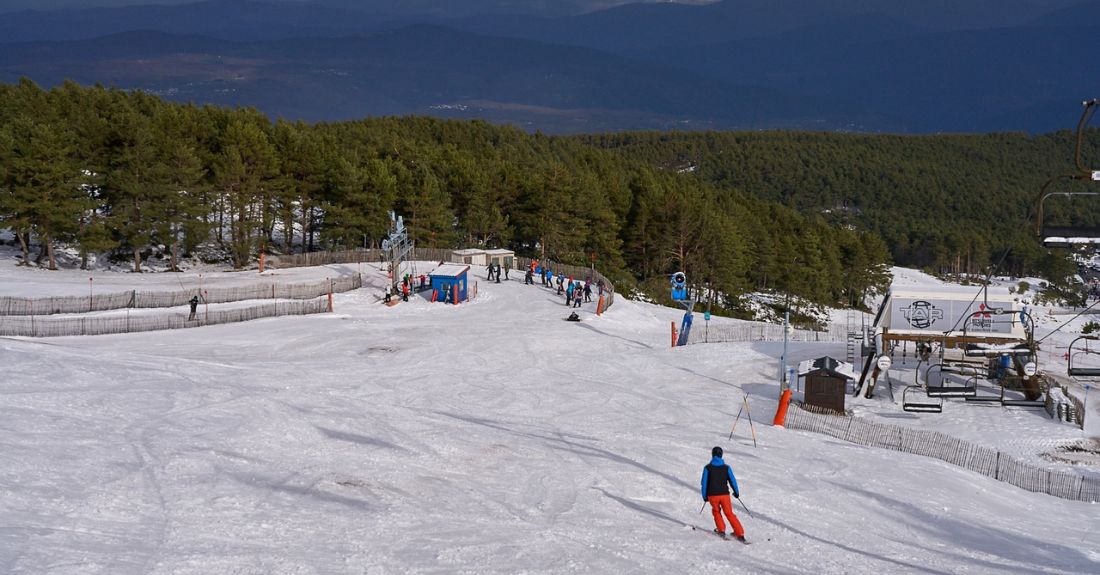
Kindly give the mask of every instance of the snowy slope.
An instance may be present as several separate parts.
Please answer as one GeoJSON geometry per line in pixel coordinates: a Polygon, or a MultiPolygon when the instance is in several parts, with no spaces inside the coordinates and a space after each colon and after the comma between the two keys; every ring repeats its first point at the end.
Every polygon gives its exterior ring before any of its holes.
{"type": "MultiPolygon", "coordinates": [[[[80,338],[0,339],[0,494],[0,572],[11,573],[621,573],[1097,573],[1100,567],[1100,506],[1030,493],[931,459],[846,444],[825,436],[774,428],[778,344],[709,344],[669,350],[669,324],[680,312],[619,299],[602,318],[586,303],[581,324],[562,321],[569,311],[549,290],[516,282],[488,285],[481,277],[478,301],[455,307],[415,299],[392,308],[377,303],[378,287],[336,296],[336,315],[284,318],[189,330],[80,338]],[[707,510],[700,514],[699,475],[713,445],[723,445],[753,516],[736,506],[752,546],[726,542],[689,529],[713,526],[707,510]],[[744,394],[751,407],[757,448],[743,416],[732,440],[727,439],[744,394]]],[[[843,353],[843,344],[799,344],[792,360],[843,353]]],[[[375,270],[364,270],[373,286],[383,285],[375,270]]]]}

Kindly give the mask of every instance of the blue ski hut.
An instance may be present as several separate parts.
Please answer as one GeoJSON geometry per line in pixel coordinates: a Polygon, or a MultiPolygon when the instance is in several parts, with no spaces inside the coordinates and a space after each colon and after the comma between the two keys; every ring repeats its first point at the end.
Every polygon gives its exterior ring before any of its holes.
{"type": "Polygon", "coordinates": [[[468,300],[468,283],[467,276],[470,266],[459,264],[444,264],[429,273],[432,291],[436,293],[436,301],[455,304],[468,300]]]}

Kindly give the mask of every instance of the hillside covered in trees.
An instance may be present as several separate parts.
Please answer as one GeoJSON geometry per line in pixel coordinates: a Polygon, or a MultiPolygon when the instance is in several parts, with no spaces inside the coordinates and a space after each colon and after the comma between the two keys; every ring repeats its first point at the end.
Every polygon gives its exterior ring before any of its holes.
{"type": "Polygon", "coordinates": [[[173,104],[143,93],[65,84],[49,91],[27,81],[0,87],[0,225],[13,231],[24,258],[54,268],[57,245],[72,246],[83,254],[106,254],[132,261],[134,270],[157,248],[170,252],[172,262],[201,246],[216,246],[236,268],[249,264],[261,250],[282,253],[375,245],[386,232],[390,209],[402,214],[414,240],[426,247],[507,246],[527,255],[575,264],[591,263],[628,286],[636,281],[654,295],[666,294],[668,274],[684,269],[695,284],[731,296],[719,306],[737,308],[736,296],[748,290],[775,290],[830,304],[854,304],[886,282],[887,248],[879,238],[781,205],[586,144],[579,139],[548,137],[476,121],[462,122],[413,117],[314,124],[274,122],[256,111],[173,104]]]}
{"type": "MultiPolygon", "coordinates": [[[[1068,130],[1040,136],[1019,134],[909,136],[792,132],[634,133],[578,137],[580,141],[674,172],[689,173],[701,183],[779,203],[810,217],[871,232],[885,241],[896,264],[943,273],[983,273],[1003,259],[997,274],[1061,278],[1074,269],[1064,253],[1042,249],[1036,237],[1034,212],[1040,189],[1050,177],[1073,171],[1076,135],[1068,130]]],[[[1100,199],[1054,197],[1045,204],[1048,224],[1100,226],[1100,199]]],[[[1082,157],[1088,165],[1100,164],[1100,130],[1087,130],[1082,157]]],[[[1057,183],[1059,190],[1095,190],[1095,183],[1057,183]]],[[[1067,108],[1067,125],[1075,124],[1077,109],[1067,108]]]]}

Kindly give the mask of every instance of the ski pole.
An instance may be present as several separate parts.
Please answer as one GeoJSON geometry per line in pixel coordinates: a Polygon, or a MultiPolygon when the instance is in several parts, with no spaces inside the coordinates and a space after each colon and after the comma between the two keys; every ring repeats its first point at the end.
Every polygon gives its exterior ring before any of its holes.
{"type": "Polygon", "coordinates": [[[743,406],[746,410],[754,443],[754,448],[756,448],[757,444],[754,427],[751,418],[751,410],[748,409],[747,397],[743,396],[743,406]]]}
{"type": "Polygon", "coordinates": [[[739,497],[735,498],[740,502],[745,510],[749,513],[750,517],[755,518],[754,514],[749,509],[739,497]]]}
{"type": "Polygon", "coordinates": [[[707,502],[704,501],[703,506],[701,508],[699,513],[701,514],[705,508],[707,502]]]}
{"type": "Polygon", "coordinates": [[[737,415],[733,424],[729,438],[731,440],[737,424],[744,408],[744,405],[742,405],[737,415]]]}

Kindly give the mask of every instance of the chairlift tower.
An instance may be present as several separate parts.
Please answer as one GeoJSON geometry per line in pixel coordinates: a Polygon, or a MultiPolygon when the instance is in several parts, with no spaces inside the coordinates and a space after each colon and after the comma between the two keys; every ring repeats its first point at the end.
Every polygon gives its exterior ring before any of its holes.
{"type": "Polygon", "coordinates": [[[396,287],[399,281],[403,264],[408,261],[409,254],[412,252],[414,244],[408,237],[407,230],[404,226],[402,217],[390,211],[390,230],[387,238],[383,240],[381,245],[384,258],[389,265],[390,275],[390,288],[396,287]]]}

